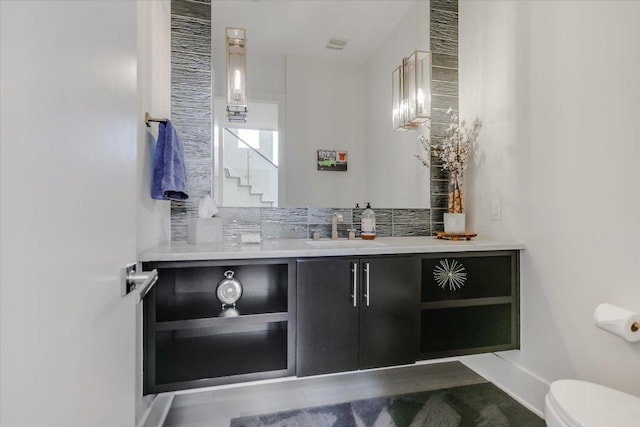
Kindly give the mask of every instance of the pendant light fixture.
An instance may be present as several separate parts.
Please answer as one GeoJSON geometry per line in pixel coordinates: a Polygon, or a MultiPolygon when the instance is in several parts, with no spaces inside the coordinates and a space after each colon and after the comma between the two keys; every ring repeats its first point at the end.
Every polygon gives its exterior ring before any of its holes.
{"type": "Polygon", "coordinates": [[[246,30],[239,28],[225,28],[226,38],[227,74],[227,115],[229,122],[240,122],[245,123],[247,119],[246,72],[246,30]]]}
{"type": "Polygon", "coordinates": [[[392,123],[394,131],[402,131],[416,129],[430,119],[431,111],[431,53],[426,51],[415,51],[408,57],[403,58],[402,65],[394,70],[392,74],[392,123]]]}

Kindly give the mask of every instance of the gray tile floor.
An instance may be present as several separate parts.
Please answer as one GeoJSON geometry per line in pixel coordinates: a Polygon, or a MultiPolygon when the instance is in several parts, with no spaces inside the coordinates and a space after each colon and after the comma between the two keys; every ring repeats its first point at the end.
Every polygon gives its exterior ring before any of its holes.
{"type": "Polygon", "coordinates": [[[425,364],[315,377],[287,379],[283,381],[212,389],[205,391],[176,395],[164,425],[166,427],[228,427],[232,418],[331,404],[373,397],[393,395],[480,383],[488,381],[457,361],[432,364],[425,364]]]}

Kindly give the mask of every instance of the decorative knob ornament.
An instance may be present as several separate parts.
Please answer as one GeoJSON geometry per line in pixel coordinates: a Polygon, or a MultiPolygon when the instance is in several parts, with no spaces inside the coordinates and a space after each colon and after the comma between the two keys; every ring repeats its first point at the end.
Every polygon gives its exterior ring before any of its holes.
{"type": "Polygon", "coordinates": [[[242,297],[243,289],[242,284],[238,280],[233,278],[234,274],[234,271],[228,270],[224,274],[226,278],[219,282],[216,289],[216,295],[223,308],[230,306],[235,307],[238,300],[242,297]]]}
{"type": "Polygon", "coordinates": [[[450,263],[448,259],[439,260],[440,265],[436,266],[433,272],[433,275],[436,283],[440,288],[445,289],[447,286],[450,291],[454,291],[463,287],[467,278],[467,274],[463,265],[454,259],[450,263]]]}

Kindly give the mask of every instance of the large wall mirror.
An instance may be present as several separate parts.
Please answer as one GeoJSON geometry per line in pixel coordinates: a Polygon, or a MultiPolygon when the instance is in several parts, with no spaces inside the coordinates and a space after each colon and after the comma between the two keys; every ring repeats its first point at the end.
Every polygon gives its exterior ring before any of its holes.
{"type": "Polygon", "coordinates": [[[429,208],[429,171],[413,156],[422,149],[417,141],[419,133],[428,133],[428,129],[395,133],[391,128],[391,73],[411,51],[429,49],[429,0],[383,0],[301,1],[295,0],[243,1],[213,0],[212,5],[212,49],[214,106],[213,193],[221,206],[326,207],[350,207],[367,202],[386,208],[429,208]],[[247,123],[230,123],[226,118],[226,82],[225,27],[246,28],[248,117],[247,123]],[[326,47],[332,38],[346,42],[344,48],[326,47]]]}

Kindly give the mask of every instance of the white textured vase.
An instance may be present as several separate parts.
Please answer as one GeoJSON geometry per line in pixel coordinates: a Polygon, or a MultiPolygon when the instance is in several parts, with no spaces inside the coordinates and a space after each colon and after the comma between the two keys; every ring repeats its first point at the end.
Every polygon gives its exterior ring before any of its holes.
{"type": "Polygon", "coordinates": [[[446,233],[457,234],[461,234],[465,233],[466,213],[444,213],[444,230],[446,233]]]}

